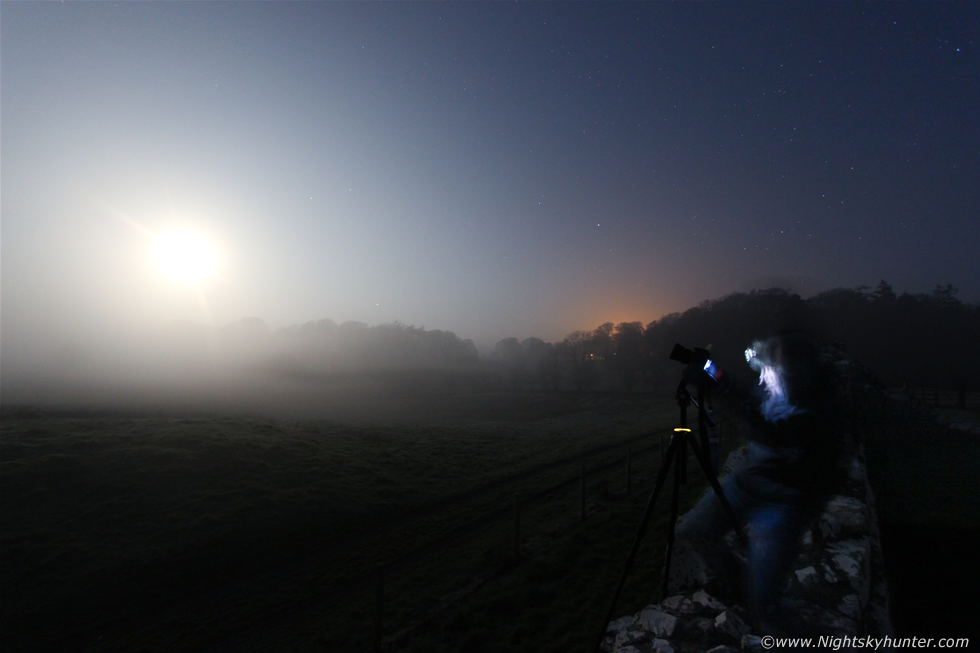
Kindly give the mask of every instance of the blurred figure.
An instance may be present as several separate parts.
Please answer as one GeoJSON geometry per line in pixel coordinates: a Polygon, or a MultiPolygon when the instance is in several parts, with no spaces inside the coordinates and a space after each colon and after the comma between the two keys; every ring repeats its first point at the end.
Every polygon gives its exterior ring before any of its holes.
{"type": "Polygon", "coordinates": [[[723,536],[732,529],[731,521],[711,491],[678,523],[677,537],[696,549],[721,576],[736,583],[737,599],[748,602],[762,621],[772,623],[786,620],[775,612],[779,593],[799,549],[805,528],[819,515],[840,481],[839,462],[842,452],[836,382],[833,367],[821,361],[819,347],[810,337],[798,332],[784,332],[763,342],[756,341],[745,353],[749,366],[759,374],[758,383],[746,393],[728,378],[720,385],[728,399],[739,399],[742,415],[751,426],[747,460],[719,482],[739,521],[747,527],[749,542],[747,569],[741,569],[736,556],[724,546],[723,536]]]}

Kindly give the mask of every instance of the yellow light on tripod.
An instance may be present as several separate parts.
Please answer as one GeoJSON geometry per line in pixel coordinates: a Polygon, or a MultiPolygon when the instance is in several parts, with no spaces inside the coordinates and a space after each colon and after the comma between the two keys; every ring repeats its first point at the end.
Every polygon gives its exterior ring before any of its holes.
{"type": "Polygon", "coordinates": [[[691,432],[691,428],[678,427],[674,428],[674,432],[691,432]]]}

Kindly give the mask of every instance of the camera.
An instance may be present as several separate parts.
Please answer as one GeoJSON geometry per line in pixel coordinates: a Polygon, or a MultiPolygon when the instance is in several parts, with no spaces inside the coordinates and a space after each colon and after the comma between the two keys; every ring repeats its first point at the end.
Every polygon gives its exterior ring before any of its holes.
{"type": "Polygon", "coordinates": [[[710,358],[710,353],[707,349],[699,348],[689,349],[676,342],[669,358],[689,366],[685,376],[688,381],[696,383],[703,379],[700,375],[702,371],[717,382],[722,375],[721,371],[710,358]]]}
{"type": "Polygon", "coordinates": [[[708,350],[700,348],[696,348],[692,350],[685,347],[679,343],[676,343],[670,355],[670,359],[689,365],[696,361],[705,361],[709,359],[709,354],[708,350]]]}

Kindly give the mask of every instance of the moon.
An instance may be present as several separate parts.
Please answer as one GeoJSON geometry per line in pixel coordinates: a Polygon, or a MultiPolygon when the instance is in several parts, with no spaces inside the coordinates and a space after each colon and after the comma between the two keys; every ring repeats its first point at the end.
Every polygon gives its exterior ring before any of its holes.
{"type": "Polygon", "coordinates": [[[215,250],[211,243],[202,235],[191,231],[176,231],[156,237],[155,253],[157,266],[164,276],[178,283],[193,285],[199,284],[214,273],[216,264],[215,250]]]}

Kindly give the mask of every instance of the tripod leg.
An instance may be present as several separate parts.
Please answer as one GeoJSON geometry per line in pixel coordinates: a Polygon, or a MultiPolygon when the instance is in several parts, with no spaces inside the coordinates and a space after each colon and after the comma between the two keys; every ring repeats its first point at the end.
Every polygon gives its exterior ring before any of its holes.
{"type": "MultiPolygon", "coordinates": [[[[674,471],[674,480],[672,490],[670,518],[662,579],[661,596],[662,600],[668,597],[668,591],[669,579],[677,519],[679,510],[679,493],[681,483],[685,481],[682,477],[682,463],[678,461],[678,465],[674,471]]],[[[684,448],[681,446],[678,451],[684,452],[684,448]]]]}
{"type": "Polygon", "coordinates": [[[647,504],[644,515],[637,530],[631,550],[625,564],[624,569],[601,627],[600,633],[594,647],[595,653],[599,652],[602,642],[605,637],[607,627],[612,618],[616,605],[628,574],[633,564],[637,552],[645,532],[658,496],[663,487],[668,471],[674,462],[679,440],[676,434],[672,436],[657,476],[654,489],[647,504]]]}
{"type": "Polygon", "coordinates": [[[706,458],[705,453],[692,438],[691,443],[693,449],[696,457],[704,472],[715,494],[732,523],[736,534],[743,543],[746,537],[731,506],[728,501],[722,489],[716,476],[712,471],[709,463],[706,458]]]}

